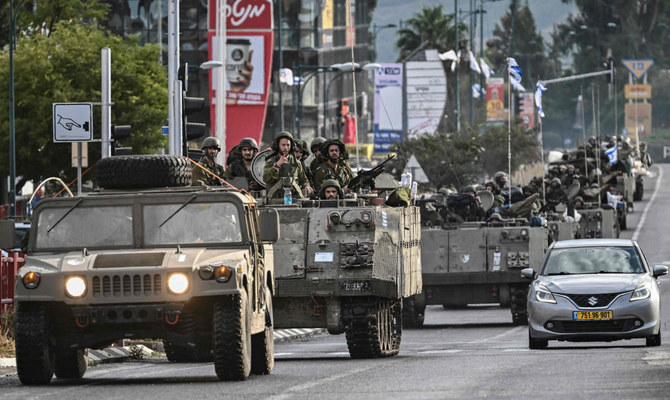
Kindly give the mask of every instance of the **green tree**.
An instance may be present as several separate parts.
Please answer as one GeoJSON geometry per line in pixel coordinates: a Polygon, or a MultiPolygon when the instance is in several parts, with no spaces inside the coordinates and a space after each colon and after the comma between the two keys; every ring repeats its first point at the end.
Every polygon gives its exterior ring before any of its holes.
{"type": "MultiPolygon", "coordinates": [[[[455,49],[454,14],[445,14],[442,5],[438,5],[433,7],[422,7],[421,11],[406,21],[406,27],[398,31],[399,37],[396,44],[399,50],[399,60],[403,60],[412,52],[425,42],[424,49],[436,49],[441,53],[451,49],[455,49]]],[[[467,29],[464,24],[459,24],[459,35],[463,34],[463,38],[467,29]]]]}
{"type": "MultiPolygon", "coordinates": [[[[167,78],[163,67],[158,64],[159,47],[154,45],[141,45],[136,37],[125,39],[107,33],[94,25],[64,21],[56,24],[51,36],[37,35],[24,37],[19,41],[15,54],[15,119],[17,176],[22,176],[22,180],[17,185],[17,190],[28,180],[37,180],[50,176],[59,176],[67,180],[75,179],[75,169],[71,168],[70,145],[61,143],[53,143],[52,124],[52,103],[71,102],[99,102],[101,97],[101,49],[107,47],[111,49],[112,67],[112,122],[118,124],[129,124],[133,126],[133,134],[123,145],[132,146],[135,154],[153,153],[166,144],[159,130],[167,118],[167,78]]],[[[0,52],[0,86],[8,87],[8,52],[0,52]]],[[[8,175],[8,154],[0,151],[0,175],[8,175]]],[[[91,145],[89,149],[89,163],[93,164],[100,156],[100,146],[91,145]]],[[[0,113],[0,131],[9,132],[8,113],[0,113]]],[[[94,109],[93,134],[99,131],[99,119],[94,117],[100,109],[97,105],[94,109]]],[[[7,96],[1,96],[0,109],[7,110],[9,106],[7,96]]],[[[1,135],[0,147],[8,149],[8,135],[1,135]]]]}

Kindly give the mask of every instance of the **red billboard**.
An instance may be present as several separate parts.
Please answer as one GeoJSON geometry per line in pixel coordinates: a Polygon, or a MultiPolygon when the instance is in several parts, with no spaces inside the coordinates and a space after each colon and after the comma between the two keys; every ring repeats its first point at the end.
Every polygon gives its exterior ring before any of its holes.
{"type": "MultiPolygon", "coordinates": [[[[225,146],[228,151],[245,137],[252,137],[260,144],[266,114],[269,86],[271,74],[273,45],[273,9],[271,0],[219,0],[225,5],[226,27],[226,135],[225,146]]],[[[209,0],[208,52],[210,61],[216,59],[216,9],[217,0],[209,0]]],[[[217,99],[215,74],[210,69],[210,118],[212,132],[216,132],[216,118],[215,107],[217,99]]]]}

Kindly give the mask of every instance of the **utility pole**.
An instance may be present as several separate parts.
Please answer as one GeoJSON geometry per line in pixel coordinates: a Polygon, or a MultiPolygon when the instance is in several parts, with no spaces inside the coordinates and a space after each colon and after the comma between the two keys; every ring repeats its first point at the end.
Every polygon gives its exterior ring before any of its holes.
{"type": "Polygon", "coordinates": [[[455,119],[456,119],[455,126],[456,132],[460,132],[460,104],[459,71],[459,64],[460,58],[458,57],[459,47],[459,38],[458,31],[459,27],[458,8],[458,0],[454,0],[454,5],[455,41],[455,46],[457,55],[456,66],[454,71],[456,80],[455,91],[456,96],[455,119]]]}
{"type": "Polygon", "coordinates": [[[182,93],[181,83],[178,79],[178,73],[180,61],[179,54],[179,0],[168,0],[168,68],[169,102],[169,155],[181,155],[182,149],[181,143],[182,139],[181,103],[182,93]]]}

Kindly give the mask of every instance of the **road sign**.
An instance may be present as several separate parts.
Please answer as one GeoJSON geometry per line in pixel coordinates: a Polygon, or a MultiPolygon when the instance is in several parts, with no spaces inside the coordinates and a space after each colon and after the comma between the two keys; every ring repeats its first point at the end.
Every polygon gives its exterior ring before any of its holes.
{"type": "Polygon", "coordinates": [[[625,84],[625,99],[651,99],[652,95],[652,86],[648,84],[625,84]]]}
{"type": "Polygon", "coordinates": [[[635,75],[637,78],[641,78],[646,72],[654,63],[654,60],[650,59],[644,59],[640,60],[622,60],[623,65],[629,70],[631,74],[635,75]]]}
{"type": "Polygon", "coordinates": [[[413,154],[408,161],[403,172],[405,173],[410,172],[413,176],[413,180],[420,183],[428,183],[429,180],[417,159],[413,154]]]}
{"type": "Polygon", "coordinates": [[[52,113],[53,119],[53,142],[78,142],[91,141],[93,137],[92,132],[92,126],[93,120],[91,103],[53,103],[53,109],[52,113]]]}

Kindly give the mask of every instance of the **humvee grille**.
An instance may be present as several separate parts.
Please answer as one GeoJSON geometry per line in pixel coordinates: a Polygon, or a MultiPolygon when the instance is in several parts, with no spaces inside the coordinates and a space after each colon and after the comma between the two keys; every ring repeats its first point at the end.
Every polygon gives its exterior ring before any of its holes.
{"type": "Polygon", "coordinates": [[[137,274],[133,275],[112,275],[94,276],[92,280],[92,294],[94,297],[105,296],[137,296],[160,295],[162,290],[162,279],[161,275],[157,274],[152,275],[148,274],[142,275],[137,274]]]}

